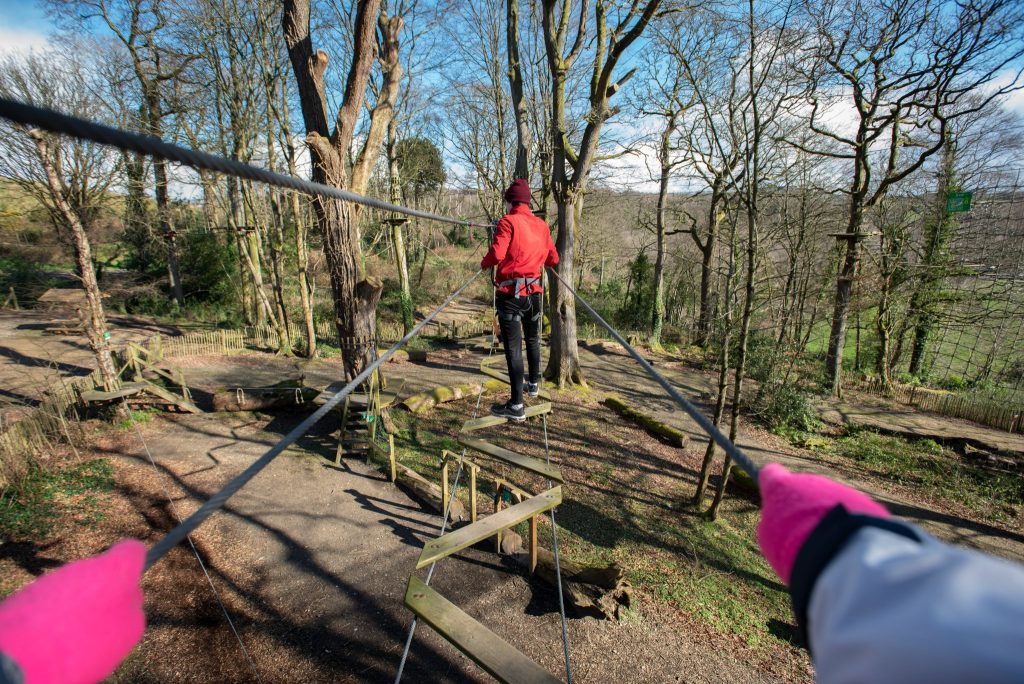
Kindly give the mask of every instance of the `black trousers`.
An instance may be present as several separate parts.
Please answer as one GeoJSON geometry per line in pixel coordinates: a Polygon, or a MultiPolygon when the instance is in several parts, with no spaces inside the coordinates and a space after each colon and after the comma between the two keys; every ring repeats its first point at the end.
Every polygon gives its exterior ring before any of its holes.
{"type": "Polygon", "coordinates": [[[541,293],[519,298],[499,292],[496,295],[496,307],[511,385],[511,404],[523,404],[524,368],[522,354],[523,342],[525,338],[530,383],[537,383],[540,379],[540,334],[543,320],[542,297],[541,293]]]}

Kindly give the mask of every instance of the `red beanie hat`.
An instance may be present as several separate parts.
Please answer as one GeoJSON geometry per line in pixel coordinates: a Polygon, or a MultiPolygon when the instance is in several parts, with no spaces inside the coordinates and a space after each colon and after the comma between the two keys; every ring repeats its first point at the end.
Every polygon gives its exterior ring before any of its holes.
{"type": "Polygon", "coordinates": [[[531,200],[531,192],[528,183],[525,179],[515,179],[504,193],[504,200],[514,204],[519,203],[529,204],[531,200]]]}

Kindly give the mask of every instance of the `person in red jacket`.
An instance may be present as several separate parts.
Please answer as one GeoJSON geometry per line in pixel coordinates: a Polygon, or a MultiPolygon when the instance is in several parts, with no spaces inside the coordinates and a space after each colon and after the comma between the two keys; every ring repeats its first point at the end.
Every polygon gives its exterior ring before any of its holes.
{"type": "Polygon", "coordinates": [[[558,264],[559,258],[547,224],[532,213],[529,207],[531,192],[526,180],[516,179],[505,192],[506,214],[497,224],[491,247],[481,262],[481,268],[497,267],[495,279],[497,313],[511,384],[511,397],[508,402],[492,406],[491,413],[518,422],[525,421],[524,390],[531,397],[538,396],[540,380],[540,333],[543,319],[541,269],[558,264]],[[527,352],[528,377],[524,383],[522,349],[524,338],[527,352]]]}

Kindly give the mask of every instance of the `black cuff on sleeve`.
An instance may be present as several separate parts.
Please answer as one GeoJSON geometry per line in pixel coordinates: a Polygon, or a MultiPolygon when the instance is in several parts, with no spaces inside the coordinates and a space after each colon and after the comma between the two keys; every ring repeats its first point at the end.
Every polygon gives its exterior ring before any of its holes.
{"type": "Polygon", "coordinates": [[[18,664],[8,656],[0,651],[0,684],[23,684],[24,680],[24,675],[18,664]]]}
{"type": "Polygon", "coordinates": [[[838,504],[825,515],[805,541],[797,554],[791,574],[789,588],[795,617],[803,640],[810,646],[807,629],[807,613],[811,596],[816,582],[820,575],[856,532],[865,527],[879,528],[918,542],[923,541],[914,529],[898,521],[861,514],[850,513],[842,504],[838,504]]]}

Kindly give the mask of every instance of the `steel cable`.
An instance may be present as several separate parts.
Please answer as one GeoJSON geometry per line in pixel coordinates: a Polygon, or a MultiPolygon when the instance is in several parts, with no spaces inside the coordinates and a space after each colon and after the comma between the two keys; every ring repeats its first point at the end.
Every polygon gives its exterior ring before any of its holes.
{"type": "Polygon", "coordinates": [[[24,126],[39,128],[53,133],[62,134],[179,163],[198,170],[202,169],[269,184],[314,196],[322,196],[355,203],[389,212],[395,212],[428,220],[463,226],[485,227],[489,225],[448,217],[394,204],[341,189],[270,171],[246,163],[164,142],[156,137],[135,133],[88,121],[50,110],[0,97],[0,116],[24,126]]]}
{"type": "Polygon", "coordinates": [[[612,326],[585,300],[566,281],[557,271],[552,269],[551,272],[572,295],[580,302],[592,317],[606,329],[618,343],[622,345],[641,366],[694,421],[721,447],[756,483],[758,479],[759,467],[745,454],[709,419],[691,402],[681,395],[666,378],[656,371],[621,335],[616,329],[612,326]]]}
{"type": "Polygon", "coordinates": [[[314,425],[371,375],[374,370],[382,364],[417,334],[466,289],[470,286],[483,271],[479,270],[403,337],[393,345],[322,406],[286,435],[258,459],[215,494],[187,519],[172,530],[147,552],[145,570],[149,569],[160,558],[189,535],[194,529],[225,504],[228,499],[272,461],[277,456],[303,436],[314,425]]]}

